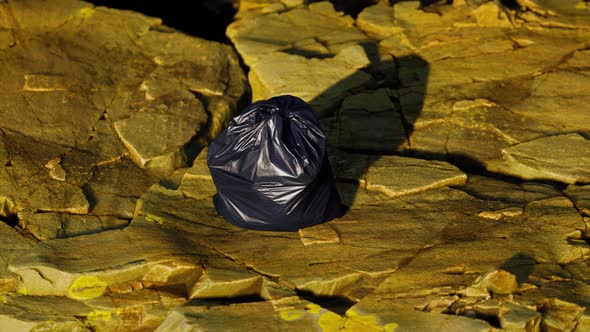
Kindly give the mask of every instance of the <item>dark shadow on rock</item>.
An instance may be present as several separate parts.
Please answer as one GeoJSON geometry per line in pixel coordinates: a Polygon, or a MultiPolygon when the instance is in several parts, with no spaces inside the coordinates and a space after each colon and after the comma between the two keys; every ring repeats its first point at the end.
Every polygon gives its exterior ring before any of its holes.
{"type": "Polygon", "coordinates": [[[184,305],[187,306],[202,306],[207,307],[226,306],[236,304],[244,303],[263,302],[267,300],[259,296],[255,295],[251,295],[249,296],[230,297],[224,298],[215,298],[199,299],[195,299],[191,300],[184,305]]]}
{"type": "MultiPolygon", "coordinates": [[[[377,4],[380,0],[352,0],[354,1],[348,0],[329,0],[334,6],[335,10],[343,12],[347,15],[351,15],[355,19],[361,11],[365,8],[372,5],[377,4]]],[[[309,1],[309,3],[324,1],[326,0],[312,0],[314,1],[309,1]]]]}
{"type": "Polygon", "coordinates": [[[347,310],[351,307],[357,303],[344,296],[318,296],[311,292],[307,291],[297,290],[297,295],[300,297],[318,305],[324,308],[340,315],[344,315],[347,310]]]}
{"type": "Polygon", "coordinates": [[[12,227],[16,227],[18,225],[19,221],[18,216],[15,214],[9,214],[5,216],[0,216],[0,222],[4,222],[6,224],[12,227]]]}
{"type": "Polygon", "coordinates": [[[228,42],[225,33],[225,29],[232,21],[237,9],[233,4],[237,4],[237,0],[194,1],[184,1],[180,0],[164,1],[124,0],[88,0],[94,5],[112,8],[131,10],[142,13],[149,16],[161,18],[164,25],[186,33],[195,36],[215,41],[228,42]]]}
{"type": "Polygon", "coordinates": [[[529,282],[529,277],[534,270],[537,263],[532,257],[525,253],[518,253],[502,264],[500,268],[515,275],[518,283],[529,282]]]}
{"type": "Polygon", "coordinates": [[[329,105],[329,111],[321,110],[319,114],[333,114],[329,117],[321,120],[328,139],[328,152],[343,204],[350,206],[355,200],[357,191],[361,191],[367,169],[382,155],[396,155],[409,154],[409,139],[414,127],[414,123],[419,117],[422,110],[429,71],[429,64],[417,55],[411,55],[384,61],[375,44],[368,43],[363,46],[370,61],[369,65],[356,73],[335,84],[309,102],[316,109],[329,105]],[[372,78],[367,84],[355,84],[358,79],[370,74],[372,78]]]}

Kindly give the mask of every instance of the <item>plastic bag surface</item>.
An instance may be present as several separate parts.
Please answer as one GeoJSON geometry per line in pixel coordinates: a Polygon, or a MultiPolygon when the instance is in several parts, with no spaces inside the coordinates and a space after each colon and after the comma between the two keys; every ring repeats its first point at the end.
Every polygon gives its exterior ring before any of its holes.
{"type": "Polygon", "coordinates": [[[256,230],[291,231],[321,223],[343,215],[346,211],[336,190],[325,146],[326,138],[310,106],[298,97],[285,95],[253,103],[232,119],[228,127],[212,141],[209,147],[207,161],[217,192],[213,199],[217,212],[229,222],[239,227],[256,230]]]}

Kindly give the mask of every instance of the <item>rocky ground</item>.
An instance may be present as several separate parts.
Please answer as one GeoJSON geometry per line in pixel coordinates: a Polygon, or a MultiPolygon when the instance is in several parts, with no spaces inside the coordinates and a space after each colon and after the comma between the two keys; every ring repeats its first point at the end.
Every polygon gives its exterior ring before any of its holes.
{"type": "Polygon", "coordinates": [[[243,0],[226,32],[229,43],[204,40],[164,26],[160,19],[133,12],[99,7],[78,0],[0,2],[0,259],[0,331],[407,331],[590,331],[590,92],[590,3],[576,0],[444,1],[422,8],[417,0],[397,3],[362,1],[354,9],[344,1],[306,3],[302,0],[243,0]],[[331,159],[341,196],[351,209],[345,217],[293,233],[254,232],[236,228],[217,216],[210,200],[215,191],[205,161],[207,143],[221,130],[231,116],[253,100],[288,93],[311,102],[329,137],[331,159]]]}

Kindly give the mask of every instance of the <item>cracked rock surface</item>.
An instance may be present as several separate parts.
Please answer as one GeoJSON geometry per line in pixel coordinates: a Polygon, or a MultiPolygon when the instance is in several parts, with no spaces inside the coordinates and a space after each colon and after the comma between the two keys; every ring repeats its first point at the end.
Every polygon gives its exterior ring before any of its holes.
{"type": "Polygon", "coordinates": [[[78,0],[0,2],[0,193],[0,331],[578,331],[590,330],[590,118],[587,106],[590,102],[590,7],[585,1],[519,0],[507,6],[498,1],[452,1],[421,7],[418,1],[367,1],[356,7],[345,1],[243,0],[236,3],[238,11],[227,30],[227,44],[188,36],[139,13],[94,6],[78,0]],[[327,135],[329,156],[341,198],[351,209],[343,218],[290,233],[249,231],[235,227],[218,216],[211,200],[216,191],[206,164],[208,143],[246,102],[285,93],[294,94],[311,103],[327,135]]]}

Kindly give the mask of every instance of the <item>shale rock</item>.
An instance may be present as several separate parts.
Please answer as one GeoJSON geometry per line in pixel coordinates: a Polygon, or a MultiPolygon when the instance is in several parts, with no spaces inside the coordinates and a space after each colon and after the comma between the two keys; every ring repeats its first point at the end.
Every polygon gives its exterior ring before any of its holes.
{"type": "Polygon", "coordinates": [[[590,160],[590,141],[577,134],[568,134],[548,137],[516,145],[503,150],[503,165],[496,166],[492,164],[491,168],[498,171],[502,171],[515,176],[525,179],[544,179],[558,181],[568,183],[590,183],[590,173],[586,166],[590,160]]]}
{"type": "Polygon", "coordinates": [[[307,59],[301,56],[283,53],[272,53],[256,61],[252,66],[248,76],[252,89],[252,96],[253,100],[267,99],[273,96],[284,94],[296,95],[311,104],[317,115],[321,117],[329,115],[333,112],[339,101],[350,90],[357,89],[368,83],[371,79],[371,75],[359,69],[368,66],[370,62],[362,46],[355,45],[341,50],[336,57],[325,59],[307,59]]]}
{"type": "Polygon", "coordinates": [[[499,327],[505,330],[588,330],[590,299],[588,176],[588,98],[590,14],[581,4],[552,1],[457,1],[423,5],[417,1],[376,2],[244,0],[226,34],[233,46],[192,37],[162,25],[160,20],[129,11],[114,10],[74,0],[59,0],[49,4],[38,1],[0,1],[0,202],[0,329],[69,331],[270,330],[377,331],[408,330],[491,331],[499,327]],[[258,232],[234,227],[217,214],[211,200],[216,191],[206,164],[207,146],[249,97],[240,62],[248,67],[253,100],[289,93],[310,101],[326,133],[329,158],[343,202],[351,207],[344,217],[292,233],[258,232]]]}

